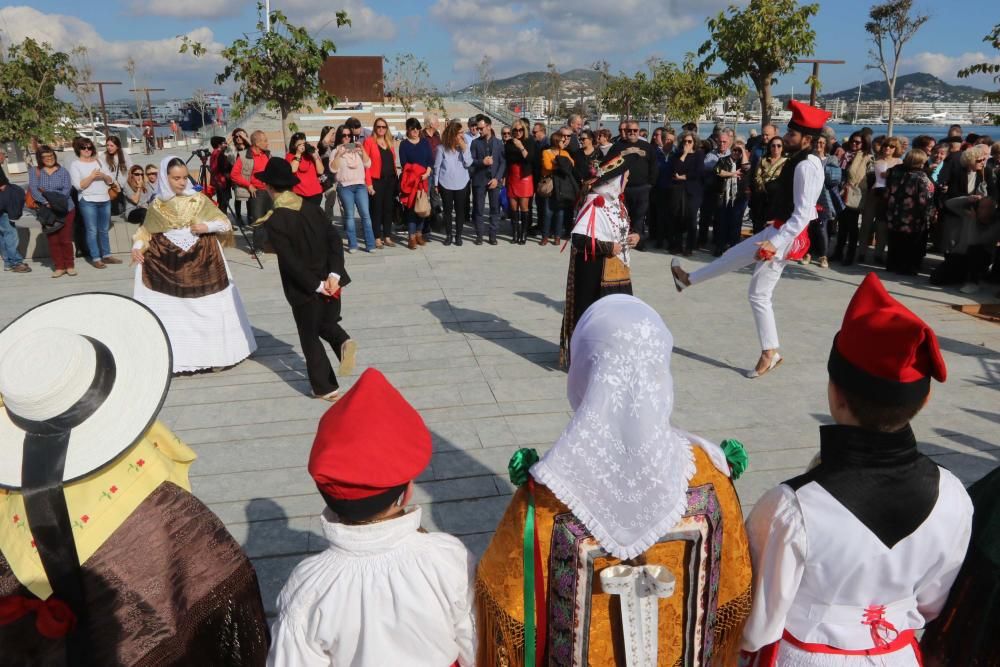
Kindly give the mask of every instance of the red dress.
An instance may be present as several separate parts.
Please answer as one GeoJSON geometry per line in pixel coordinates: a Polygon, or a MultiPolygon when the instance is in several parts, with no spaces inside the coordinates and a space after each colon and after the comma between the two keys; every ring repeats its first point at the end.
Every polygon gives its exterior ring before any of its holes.
{"type": "Polygon", "coordinates": [[[512,163],[508,165],[506,181],[507,192],[509,197],[522,198],[531,198],[534,194],[534,182],[530,166],[519,163],[512,163]]]}

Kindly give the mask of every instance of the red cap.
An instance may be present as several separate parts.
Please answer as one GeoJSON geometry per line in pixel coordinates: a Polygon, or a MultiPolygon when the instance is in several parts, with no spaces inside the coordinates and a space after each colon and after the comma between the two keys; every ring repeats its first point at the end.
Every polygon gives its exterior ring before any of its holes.
{"type": "Polygon", "coordinates": [[[882,403],[903,404],[924,398],[929,391],[931,377],[943,383],[948,373],[934,331],[912,312],[890,296],[875,273],[869,273],[857,290],[848,306],[840,331],[835,338],[828,363],[829,376],[838,386],[882,403]]]}
{"type": "Polygon", "coordinates": [[[792,112],[792,118],[788,124],[789,128],[805,134],[818,135],[826,122],[830,118],[832,114],[826,111],[795,100],[789,100],[787,108],[792,112]]]}
{"type": "Polygon", "coordinates": [[[320,421],[309,459],[308,470],[319,488],[330,497],[342,500],[360,500],[380,494],[413,480],[427,467],[431,457],[431,435],[419,414],[377,369],[370,368],[364,371],[349,391],[328,409],[320,421]]]}

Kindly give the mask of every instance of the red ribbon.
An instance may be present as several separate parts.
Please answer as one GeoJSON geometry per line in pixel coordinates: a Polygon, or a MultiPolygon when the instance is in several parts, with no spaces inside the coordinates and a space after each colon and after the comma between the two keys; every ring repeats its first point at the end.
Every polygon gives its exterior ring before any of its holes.
{"type": "Polygon", "coordinates": [[[894,635],[893,640],[900,635],[893,625],[885,619],[885,606],[881,605],[871,605],[865,609],[863,616],[862,624],[869,625],[872,639],[876,648],[882,648],[888,646],[890,642],[886,638],[891,631],[894,635]]]}
{"type": "Polygon", "coordinates": [[[589,210],[590,214],[587,226],[587,234],[590,238],[589,255],[585,247],[584,260],[589,261],[591,257],[596,257],[596,209],[604,207],[606,203],[602,195],[597,195],[590,199],[580,213],[581,219],[589,210]]]}
{"type": "Polygon", "coordinates": [[[49,639],[58,639],[63,637],[74,629],[76,624],[76,616],[68,605],[60,599],[51,596],[46,600],[17,595],[12,595],[0,598],[0,625],[6,625],[14,622],[32,612],[36,613],[35,627],[40,634],[49,639]]]}

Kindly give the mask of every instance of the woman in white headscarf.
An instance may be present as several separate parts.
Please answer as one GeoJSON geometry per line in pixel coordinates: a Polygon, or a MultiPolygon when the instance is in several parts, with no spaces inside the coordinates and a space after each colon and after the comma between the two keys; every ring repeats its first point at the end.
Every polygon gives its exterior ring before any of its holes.
{"type": "Polygon", "coordinates": [[[573,227],[571,239],[571,253],[567,277],[566,295],[560,341],[560,364],[564,369],[570,365],[570,341],[576,324],[588,307],[603,296],[617,293],[632,294],[630,270],[630,249],[638,243],[640,235],[631,233],[629,220],[622,197],[628,178],[624,157],[618,156],[600,165],[587,183],[588,190],[573,227]]]}
{"type": "Polygon", "coordinates": [[[135,264],[134,298],[151,308],[164,324],[170,340],[174,373],[231,366],[248,357],[256,348],[255,339],[239,294],[223,255],[222,244],[232,245],[232,227],[227,215],[216,207],[209,198],[193,189],[185,163],[179,157],[167,156],[160,164],[156,197],[150,204],[143,224],[134,236],[132,258],[135,264]]]}
{"type": "Polygon", "coordinates": [[[618,294],[599,299],[580,319],[573,337],[567,394],[575,415],[553,447],[532,466],[533,450],[520,450],[511,461],[511,477],[519,487],[478,567],[476,586],[479,636],[478,666],[529,664],[532,652],[547,664],[596,666],[630,664],[735,665],[741,629],[750,609],[751,568],[740,503],[729,475],[741,473],[747,458],[738,442],[726,441],[723,448],[671,425],[673,386],[669,365],[673,339],[658,313],[636,297],[618,294]],[[536,581],[536,595],[526,597],[527,582],[536,581]],[[541,613],[526,614],[531,605],[541,613]]]}

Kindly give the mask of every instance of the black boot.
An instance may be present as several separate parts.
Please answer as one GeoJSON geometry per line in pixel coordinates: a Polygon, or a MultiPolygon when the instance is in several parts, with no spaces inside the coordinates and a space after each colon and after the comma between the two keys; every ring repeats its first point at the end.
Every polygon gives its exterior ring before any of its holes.
{"type": "Polygon", "coordinates": [[[512,210],[509,215],[511,227],[511,237],[510,244],[517,244],[519,239],[520,211],[518,210],[512,210]]]}
{"type": "Polygon", "coordinates": [[[520,233],[519,244],[524,245],[526,244],[527,230],[530,221],[529,218],[529,213],[526,211],[522,211],[521,216],[520,233]]]}

